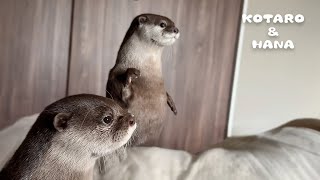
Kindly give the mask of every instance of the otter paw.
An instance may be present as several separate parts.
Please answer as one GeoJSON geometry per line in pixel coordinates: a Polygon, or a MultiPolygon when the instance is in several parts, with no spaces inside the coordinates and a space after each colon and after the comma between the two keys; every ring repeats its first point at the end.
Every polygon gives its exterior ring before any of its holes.
{"type": "Polygon", "coordinates": [[[140,71],[138,69],[132,68],[128,68],[126,74],[127,75],[126,82],[126,86],[130,85],[133,80],[137,79],[140,75],[140,71]]]}
{"type": "Polygon", "coordinates": [[[138,79],[136,78],[140,77],[140,70],[139,70],[135,68],[128,68],[127,70],[127,74],[128,78],[131,77],[133,79],[138,79]]]}

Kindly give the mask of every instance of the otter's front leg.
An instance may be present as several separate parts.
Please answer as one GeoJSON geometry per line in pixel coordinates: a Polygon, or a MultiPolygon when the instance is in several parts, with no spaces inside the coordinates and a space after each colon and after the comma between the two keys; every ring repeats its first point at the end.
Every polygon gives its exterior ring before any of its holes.
{"type": "Polygon", "coordinates": [[[127,104],[129,99],[131,98],[133,94],[133,90],[131,84],[132,86],[132,82],[140,76],[140,71],[138,69],[132,68],[128,68],[126,72],[126,77],[124,85],[122,89],[122,94],[121,92],[122,97],[122,101],[127,104]]]}
{"type": "Polygon", "coordinates": [[[169,94],[170,93],[166,92],[167,98],[167,103],[170,108],[175,115],[177,115],[177,110],[174,102],[172,98],[169,94]]]}

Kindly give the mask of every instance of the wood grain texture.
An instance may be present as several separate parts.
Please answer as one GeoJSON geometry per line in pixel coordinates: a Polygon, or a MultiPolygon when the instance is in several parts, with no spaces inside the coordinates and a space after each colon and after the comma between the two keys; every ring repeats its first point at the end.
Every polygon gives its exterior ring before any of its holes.
{"type": "Polygon", "coordinates": [[[90,93],[105,95],[105,88],[109,71],[114,65],[119,47],[133,17],[142,13],[153,13],[168,16],[175,22],[181,33],[181,38],[171,47],[166,49],[163,58],[163,70],[167,89],[173,98],[178,108],[178,115],[174,116],[169,107],[165,127],[160,139],[155,144],[163,147],[187,150],[191,152],[197,152],[205,149],[211,145],[224,139],[226,127],[235,54],[242,1],[238,0],[139,0],[98,0],[94,1],[84,0],[76,0],[75,4],[70,69],[69,94],[90,93]]]}
{"type": "Polygon", "coordinates": [[[72,1],[70,0],[59,0],[55,1],[47,0],[1,0],[0,3],[0,91],[0,127],[2,128],[14,122],[17,118],[34,113],[39,113],[46,106],[52,102],[66,95],[66,90],[68,63],[68,58],[72,1]]]}

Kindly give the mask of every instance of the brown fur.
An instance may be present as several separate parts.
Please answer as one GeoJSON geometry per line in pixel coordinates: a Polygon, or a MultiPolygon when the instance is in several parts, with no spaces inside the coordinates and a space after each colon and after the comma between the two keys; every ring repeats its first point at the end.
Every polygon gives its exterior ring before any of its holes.
{"type": "MultiPolygon", "coordinates": [[[[127,109],[135,115],[138,126],[134,134],[130,145],[135,145],[148,144],[159,137],[162,129],[163,120],[167,104],[176,115],[177,113],[175,105],[170,95],[166,92],[162,75],[162,70],[161,57],[164,46],[172,45],[179,36],[179,31],[173,22],[168,18],[163,16],[151,14],[143,14],[134,18],[124,38],[119,50],[115,66],[110,70],[106,90],[107,97],[112,98],[119,104],[127,109]],[[165,27],[160,26],[165,23],[165,27]]],[[[111,154],[103,159],[101,158],[99,162],[99,171],[103,174],[107,168],[127,157],[125,151],[121,148],[115,153],[111,154]],[[114,163],[105,163],[104,159],[114,159],[114,163]]]]}
{"type": "Polygon", "coordinates": [[[138,127],[133,136],[134,138],[133,144],[136,145],[142,144],[158,138],[162,129],[163,120],[167,104],[176,115],[177,111],[174,102],[168,93],[166,92],[162,75],[161,62],[161,57],[164,46],[171,44],[162,44],[161,39],[167,34],[171,35],[175,33],[178,35],[178,30],[173,22],[167,17],[151,14],[143,14],[138,16],[133,20],[129,29],[121,45],[115,65],[110,71],[107,86],[107,96],[114,99],[124,107],[128,108],[129,111],[135,115],[138,127]],[[139,77],[135,78],[130,84],[126,84],[127,80],[130,76],[128,73],[128,69],[136,69],[139,73],[139,77]],[[159,41],[154,39],[159,38],[155,32],[155,38],[152,38],[150,34],[146,33],[143,28],[154,28],[162,34],[159,41]],[[162,29],[159,28],[161,23],[166,22],[166,27],[162,29]]]}
{"type": "Polygon", "coordinates": [[[111,100],[100,96],[82,94],[68,97],[60,100],[50,105],[41,113],[24,140],[13,156],[1,171],[0,176],[0,180],[7,179],[34,179],[38,180],[47,179],[91,179],[93,175],[92,170],[96,159],[113,151],[125,144],[130,137],[135,127],[132,115],[111,100]],[[109,121],[103,120],[108,116],[113,118],[109,121]]]}

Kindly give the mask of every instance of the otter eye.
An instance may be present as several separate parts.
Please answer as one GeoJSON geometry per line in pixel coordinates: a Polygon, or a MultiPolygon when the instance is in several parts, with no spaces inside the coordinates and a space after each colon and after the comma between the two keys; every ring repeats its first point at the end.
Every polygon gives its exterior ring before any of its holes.
{"type": "Polygon", "coordinates": [[[104,122],[102,123],[109,124],[111,123],[113,119],[111,115],[108,115],[104,117],[102,121],[104,122]]]}
{"type": "Polygon", "coordinates": [[[164,28],[168,25],[164,22],[161,22],[160,25],[160,27],[164,28]]]}

